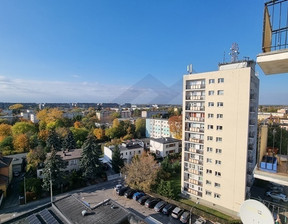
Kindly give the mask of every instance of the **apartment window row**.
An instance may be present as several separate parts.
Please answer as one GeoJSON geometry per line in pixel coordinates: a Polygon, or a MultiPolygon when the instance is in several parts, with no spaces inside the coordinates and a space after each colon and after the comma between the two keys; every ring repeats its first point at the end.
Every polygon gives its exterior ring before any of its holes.
{"type": "MultiPolygon", "coordinates": [[[[222,164],[221,160],[215,160],[215,164],[217,165],[221,165],[222,164]]],[[[214,161],[210,158],[207,158],[206,161],[207,163],[211,163],[214,161]]]]}
{"type": "MultiPolygon", "coordinates": [[[[214,198],[216,198],[220,199],[221,197],[221,195],[217,193],[214,193],[214,198]]],[[[211,196],[212,196],[212,192],[207,190],[205,192],[206,195],[211,196]]]]}
{"type": "MultiPolygon", "coordinates": [[[[221,184],[216,182],[214,183],[214,187],[220,188],[221,186],[221,184]]],[[[206,184],[208,185],[212,185],[212,182],[210,180],[206,180],[206,184]]]]}
{"type": "MultiPolygon", "coordinates": [[[[222,140],[222,137],[216,137],[216,142],[222,142],[223,138],[222,140]]],[[[207,141],[213,141],[213,136],[207,136],[207,141]]]]}
{"type": "MultiPolygon", "coordinates": [[[[217,90],[217,95],[224,95],[224,90],[217,90]]],[[[208,95],[211,96],[213,96],[215,92],[214,90],[210,90],[209,92],[208,90],[208,95]]]]}
{"type": "MultiPolygon", "coordinates": [[[[218,78],[217,81],[219,83],[224,83],[224,78],[218,78]]],[[[209,84],[214,84],[215,83],[215,79],[209,79],[209,84]]]]}
{"type": "MultiPolygon", "coordinates": [[[[223,107],[224,105],[224,103],[222,102],[217,102],[217,107],[223,107]]],[[[214,107],[214,102],[208,102],[208,107],[214,107]]]]}
{"type": "MultiPolygon", "coordinates": [[[[216,118],[217,116],[217,119],[223,119],[223,114],[217,114],[216,118]]],[[[208,118],[214,118],[214,114],[210,113],[208,113],[208,118]]]]}
{"type": "MultiPolygon", "coordinates": [[[[215,151],[217,154],[221,154],[222,153],[222,149],[216,148],[215,151]]],[[[207,147],[207,152],[213,152],[213,148],[211,147],[207,147]]]]}
{"type": "MultiPolygon", "coordinates": [[[[217,171],[215,171],[215,176],[220,177],[221,177],[221,172],[217,171]]],[[[212,174],[213,173],[211,169],[206,169],[206,174],[212,174]]]]}
{"type": "MultiPolygon", "coordinates": [[[[216,130],[223,130],[223,126],[221,126],[217,125],[216,128],[216,130]]],[[[208,125],[207,128],[208,130],[212,130],[213,129],[213,125],[208,125]]]]}

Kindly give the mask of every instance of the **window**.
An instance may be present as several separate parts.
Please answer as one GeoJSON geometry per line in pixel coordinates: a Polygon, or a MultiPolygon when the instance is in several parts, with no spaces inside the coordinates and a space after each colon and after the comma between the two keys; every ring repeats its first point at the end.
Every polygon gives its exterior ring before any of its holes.
{"type": "Polygon", "coordinates": [[[221,195],[217,193],[214,193],[214,198],[216,198],[220,199],[221,197],[221,195]]]}
{"type": "Polygon", "coordinates": [[[209,79],[209,84],[211,84],[215,83],[215,80],[213,79],[209,79]]]}
{"type": "Polygon", "coordinates": [[[218,83],[224,83],[224,78],[218,78],[218,83]]]}
{"type": "Polygon", "coordinates": [[[208,169],[206,169],[206,173],[208,174],[212,174],[212,170],[208,169]]]}
{"type": "Polygon", "coordinates": [[[215,176],[221,177],[221,172],[215,171],[215,176]]]}
{"type": "Polygon", "coordinates": [[[207,158],[207,163],[212,163],[212,159],[211,158],[207,158]]]}
{"type": "Polygon", "coordinates": [[[212,183],[211,181],[207,180],[206,179],[206,184],[209,185],[213,184],[212,183]]]}
{"type": "Polygon", "coordinates": [[[223,117],[223,114],[217,114],[217,118],[220,119],[224,118],[223,117]]]}
{"type": "Polygon", "coordinates": [[[213,107],[214,106],[214,102],[208,102],[208,107],[213,107]]]}
{"type": "Polygon", "coordinates": [[[216,148],[216,152],[217,154],[221,154],[222,153],[222,149],[216,148]]]}
{"type": "Polygon", "coordinates": [[[77,161],[75,160],[71,160],[70,163],[70,165],[76,165],[77,163],[77,161]]]}
{"type": "Polygon", "coordinates": [[[217,125],[216,130],[223,130],[223,126],[218,126],[217,125]]]}
{"type": "Polygon", "coordinates": [[[213,118],[214,116],[214,114],[208,113],[208,118],[213,118]]]}
{"type": "Polygon", "coordinates": [[[218,90],[217,93],[217,95],[223,95],[224,94],[224,90],[218,90]]]}
{"type": "Polygon", "coordinates": [[[213,151],[212,147],[207,147],[207,152],[212,152],[213,151]]]}
{"type": "Polygon", "coordinates": [[[222,137],[216,137],[216,142],[222,142],[222,137]]]}
{"type": "Polygon", "coordinates": [[[211,191],[207,191],[206,189],[206,195],[211,196],[212,194],[212,192],[211,191]]]}
{"type": "Polygon", "coordinates": [[[208,127],[208,131],[209,130],[213,129],[213,125],[208,125],[207,129],[208,127]]]}
{"type": "Polygon", "coordinates": [[[223,102],[217,102],[217,107],[223,107],[224,103],[223,105],[223,102]]]}
{"type": "Polygon", "coordinates": [[[217,165],[221,165],[221,161],[219,160],[215,160],[215,164],[217,165]]]}
{"type": "Polygon", "coordinates": [[[221,185],[220,184],[215,182],[214,186],[219,188],[221,185]]]}
{"type": "Polygon", "coordinates": [[[214,140],[213,139],[213,136],[207,136],[207,140],[210,141],[214,140]]]}
{"type": "Polygon", "coordinates": [[[214,95],[214,91],[212,90],[210,91],[208,91],[208,95],[214,95]]]}

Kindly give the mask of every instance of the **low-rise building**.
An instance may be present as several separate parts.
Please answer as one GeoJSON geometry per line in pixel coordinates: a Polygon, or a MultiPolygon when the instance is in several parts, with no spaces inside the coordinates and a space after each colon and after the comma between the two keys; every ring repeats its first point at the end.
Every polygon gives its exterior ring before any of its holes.
{"type": "Polygon", "coordinates": [[[151,138],[150,141],[150,151],[151,153],[155,153],[157,157],[160,157],[165,158],[168,154],[175,153],[179,153],[181,150],[181,140],[176,139],[168,137],[164,138],[151,138]]]}
{"type": "Polygon", "coordinates": [[[7,190],[7,189],[13,177],[12,168],[12,158],[2,156],[2,154],[0,154],[0,190],[2,190],[5,198],[7,190]]]}
{"type": "MultiPolygon", "coordinates": [[[[59,151],[55,154],[58,155],[63,159],[63,160],[67,162],[67,167],[62,171],[66,171],[70,172],[74,170],[76,171],[80,169],[80,163],[82,156],[82,151],[84,151],[80,148],[81,149],[72,149],[68,151],[59,151]]],[[[39,178],[43,178],[42,172],[43,174],[43,168],[39,168],[38,170],[37,168],[37,177],[39,178]]],[[[47,156],[48,159],[52,153],[48,153],[47,156]]]]}
{"type": "MultiPolygon", "coordinates": [[[[127,143],[123,143],[120,145],[118,145],[121,155],[124,161],[124,162],[129,163],[131,162],[133,157],[137,155],[141,155],[144,150],[144,145],[138,142],[129,142],[127,143]]],[[[112,161],[113,152],[115,148],[115,146],[113,145],[111,146],[105,146],[104,149],[104,159],[108,161],[112,161]]]]}
{"type": "Polygon", "coordinates": [[[15,172],[22,172],[24,169],[25,165],[26,157],[28,153],[22,153],[20,154],[9,155],[5,157],[12,158],[12,170],[13,174],[15,172]]]}

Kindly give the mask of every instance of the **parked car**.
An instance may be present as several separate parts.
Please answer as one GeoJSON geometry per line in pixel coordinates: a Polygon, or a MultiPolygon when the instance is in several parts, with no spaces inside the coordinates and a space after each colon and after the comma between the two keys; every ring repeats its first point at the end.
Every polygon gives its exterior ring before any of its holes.
{"type": "Polygon", "coordinates": [[[140,198],[146,195],[144,194],[146,193],[140,192],[136,192],[135,194],[134,192],[133,199],[136,201],[140,198]]]}
{"type": "Polygon", "coordinates": [[[176,206],[172,204],[168,203],[162,210],[162,213],[166,215],[169,215],[173,210],[176,206]]]}
{"type": "Polygon", "coordinates": [[[124,193],[124,195],[125,197],[131,199],[133,197],[134,193],[138,192],[134,189],[130,189],[128,190],[124,193]]]}
{"type": "Polygon", "coordinates": [[[271,197],[273,199],[279,200],[284,202],[288,202],[288,199],[286,195],[281,193],[277,193],[269,191],[267,193],[266,191],[266,196],[271,197]]]}
{"type": "Polygon", "coordinates": [[[123,184],[117,184],[114,189],[115,189],[116,192],[118,190],[125,186],[121,185],[123,184]]]}
{"type": "Polygon", "coordinates": [[[206,220],[203,218],[201,217],[197,219],[194,224],[206,224],[206,220]]]}
{"type": "Polygon", "coordinates": [[[120,188],[117,192],[117,189],[116,192],[119,196],[123,196],[125,192],[129,190],[131,188],[127,187],[122,187],[124,188],[120,188]]]}
{"type": "Polygon", "coordinates": [[[151,198],[149,199],[145,202],[145,207],[150,208],[154,208],[156,204],[160,201],[162,200],[159,198],[151,198]]]}
{"type": "Polygon", "coordinates": [[[138,203],[141,203],[139,204],[144,205],[146,201],[150,198],[152,198],[150,196],[146,195],[144,196],[139,199],[138,198],[138,203]]]}
{"type": "Polygon", "coordinates": [[[167,202],[166,202],[162,200],[160,201],[155,205],[154,210],[157,212],[161,212],[163,208],[167,205],[167,202]]]}
{"type": "Polygon", "coordinates": [[[184,211],[181,216],[180,219],[181,223],[186,224],[189,222],[190,216],[190,212],[186,211],[184,211]]]}
{"type": "Polygon", "coordinates": [[[184,211],[184,210],[179,207],[175,207],[177,208],[174,208],[171,214],[172,217],[176,219],[177,219],[181,216],[184,211]]]}

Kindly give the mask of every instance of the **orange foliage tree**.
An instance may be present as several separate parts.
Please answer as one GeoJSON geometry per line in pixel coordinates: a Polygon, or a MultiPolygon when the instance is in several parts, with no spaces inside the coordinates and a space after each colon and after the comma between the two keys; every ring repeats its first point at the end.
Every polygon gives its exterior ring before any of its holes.
{"type": "Polygon", "coordinates": [[[182,117],[181,115],[179,116],[173,116],[169,118],[168,122],[170,130],[170,133],[171,131],[173,137],[180,140],[182,139],[182,117]]]}
{"type": "Polygon", "coordinates": [[[27,135],[25,134],[20,134],[16,136],[15,136],[13,141],[14,149],[19,153],[21,153],[29,151],[29,147],[30,147],[29,143],[29,139],[27,135]]]}
{"type": "Polygon", "coordinates": [[[13,126],[6,124],[0,124],[0,140],[1,142],[4,138],[12,135],[12,132],[11,127],[13,126]]]}

